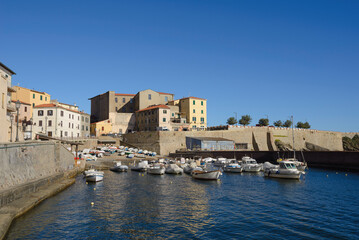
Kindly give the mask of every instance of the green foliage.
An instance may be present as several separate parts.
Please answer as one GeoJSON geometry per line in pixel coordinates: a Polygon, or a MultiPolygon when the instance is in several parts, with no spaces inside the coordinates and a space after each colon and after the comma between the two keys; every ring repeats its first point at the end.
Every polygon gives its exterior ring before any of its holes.
{"type": "Polygon", "coordinates": [[[269,124],[269,119],[265,118],[263,118],[259,119],[259,123],[258,121],[259,126],[268,126],[269,124]]]}
{"type": "Polygon", "coordinates": [[[237,120],[233,117],[231,117],[227,119],[227,124],[232,125],[233,125],[237,123],[237,120]]]}
{"type": "Polygon", "coordinates": [[[249,125],[252,120],[253,119],[249,116],[251,115],[243,115],[239,121],[239,125],[240,124],[244,126],[249,125]]]}
{"type": "Polygon", "coordinates": [[[342,138],[343,144],[343,149],[346,151],[359,151],[359,136],[356,134],[352,139],[348,137],[344,137],[342,138]]]}
{"type": "Polygon", "coordinates": [[[283,125],[282,121],[281,120],[277,120],[279,121],[275,121],[274,124],[273,122],[274,126],[278,127],[282,127],[283,125]]]}
{"type": "Polygon", "coordinates": [[[287,128],[291,127],[292,123],[292,121],[290,120],[286,120],[283,125],[283,127],[287,127],[287,128]]]}
{"type": "Polygon", "coordinates": [[[298,128],[309,129],[311,127],[309,123],[308,122],[302,123],[303,122],[298,122],[296,126],[298,128]]]}

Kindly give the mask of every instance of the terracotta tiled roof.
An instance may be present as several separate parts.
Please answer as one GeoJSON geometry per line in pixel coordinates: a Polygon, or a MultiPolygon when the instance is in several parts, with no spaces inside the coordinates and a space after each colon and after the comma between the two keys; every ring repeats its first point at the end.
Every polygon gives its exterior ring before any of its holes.
{"type": "Polygon", "coordinates": [[[160,104],[162,105],[157,105],[148,107],[137,111],[135,112],[140,112],[150,110],[159,108],[170,109],[168,106],[164,105],[160,104]]]}
{"type": "MultiPolygon", "coordinates": [[[[29,103],[25,103],[27,102],[20,101],[21,104],[32,105],[29,103]]],[[[14,103],[18,102],[16,100],[12,100],[13,104],[14,103]]]]}
{"type": "Polygon", "coordinates": [[[167,95],[173,95],[175,94],[161,92],[157,92],[160,94],[167,95]]]}
{"type": "Polygon", "coordinates": [[[45,108],[52,107],[56,107],[69,111],[82,114],[85,112],[81,112],[79,111],[66,108],[52,103],[48,103],[50,104],[43,104],[34,106],[34,108],[45,108]]]}
{"type": "Polygon", "coordinates": [[[115,93],[116,96],[135,96],[135,94],[127,94],[115,93]]]}
{"type": "Polygon", "coordinates": [[[190,99],[188,98],[192,99],[205,100],[206,100],[206,99],[195,97],[194,97],[190,96],[192,97],[187,97],[179,99],[179,100],[190,99]]]}

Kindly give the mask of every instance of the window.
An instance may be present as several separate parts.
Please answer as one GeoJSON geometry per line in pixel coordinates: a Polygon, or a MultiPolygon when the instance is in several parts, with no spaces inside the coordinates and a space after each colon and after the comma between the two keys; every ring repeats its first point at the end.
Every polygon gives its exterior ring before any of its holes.
{"type": "Polygon", "coordinates": [[[133,103],[133,98],[131,98],[130,101],[130,103],[133,103]]]}
{"type": "Polygon", "coordinates": [[[192,120],[194,122],[196,122],[196,117],[193,117],[192,120]]]}
{"type": "Polygon", "coordinates": [[[193,105],[195,105],[195,100],[193,100],[193,105]]]}
{"type": "Polygon", "coordinates": [[[203,123],[204,122],[204,118],[201,118],[201,122],[203,123]]]}
{"type": "Polygon", "coordinates": [[[35,94],[33,94],[33,99],[35,99],[35,94]]]}
{"type": "Polygon", "coordinates": [[[195,129],[197,128],[196,125],[193,125],[192,128],[195,129]]]}
{"type": "Polygon", "coordinates": [[[201,114],[203,114],[203,110],[201,110],[201,114]]]}
{"type": "Polygon", "coordinates": [[[167,114],[167,110],[163,110],[163,113],[166,114],[167,114]]]}
{"type": "Polygon", "coordinates": [[[47,113],[48,116],[52,116],[53,114],[53,110],[48,110],[47,113]]]}
{"type": "Polygon", "coordinates": [[[80,118],[78,115],[78,120],[79,122],[80,118]]]}
{"type": "Polygon", "coordinates": [[[165,102],[168,102],[168,98],[169,97],[165,96],[165,102]]]}
{"type": "Polygon", "coordinates": [[[47,101],[47,97],[45,97],[45,101],[47,101]]]}
{"type": "Polygon", "coordinates": [[[118,102],[118,98],[116,96],[115,100],[116,104],[118,102]]]}
{"type": "Polygon", "coordinates": [[[72,115],[72,119],[74,119],[74,115],[72,115]]]}
{"type": "Polygon", "coordinates": [[[84,125],[82,125],[82,131],[84,131],[84,125]]]}
{"type": "Polygon", "coordinates": [[[41,94],[40,96],[40,100],[43,100],[43,96],[41,94]]]}
{"type": "Polygon", "coordinates": [[[148,100],[151,100],[151,94],[148,94],[148,100]]]}
{"type": "Polygon", "coordinates": [[[68,136],[68,132],[66,130],[65,132],[65,136],[67,137],[68,136]]]}
{"type": "Polygon", "coordinates": [[[104,127],[102,127],[102,131],[104,131],[104,127]]]}
{"type": "Polygon", "coordinates": [[[44,113],[43,110],[39,110],[38,112],[38,116],[43,116],[44,113]]]}
{"type": "Polygon", "coordinates": [[[62,110],[60,113],[61,118],[62,117],[64,116],[64,112],[62,110]]]}
{"type": "Polygon", "coordinates": [[[24,112],[27,112],[27,107],[25,105],[24,110],[24,112]]]}
{"type": "Polygon", "coordinates": [[[69,128],[71,128],[71,123],[69,123],[69,128]]]}
{"type": "Polygon", "coordinates": [[[163,122],[166,122],[166,118],[163,118],[163,122]]]}
{"type": "Polygon", "coordinates": [[[61,121],[60,124],[61,128],[63,125],[63,121],[61,121]]]}
{"type": "Polygon", "coordinates": [[[193,113],[195,113],[195,109],[193,109],[193,113]]]}
{"type": "Polygon", "coordinates": [[[71,114],[69,114],[69,119],[71,119],[71,114]]]}
{"type": "Polygon", "coordinates": [[[201,101],[201,105],[203,106],[203,101],[201,101]]]}
{"type": "Polygon", "coordinates": [[[39,121],[39,126],[42,127],[42,120],[39,121]]]}
{"type": "Polygon", "coordinates": [[[48,122],[48,126],[51,127],[52,125],[52,120],[49,120],[48,122]]]}
{"type": "Polygon", "coordinates": [[[82,115],[81,119],[82,123],[84,121],[84,117],[82,115]]]}
{"type": "Polygon", "coordinates": [[[123,97],[122,102],[125,103],[126,101],[125,97],[124,99],[123,97]]]}
{"type": "Polygon", "coordinates": [[[74,128],[74,124],[72,122],[72,130],[74,128]]]}
{"type": "Polygon", "coordinates": [[[86,126],[86,131],[88,131],[88,126],[86,126]]]}
{"type": "Polygon", "coordinates": [[[172,117],[174,117],[174,113],[172,113],[172,117]]]}

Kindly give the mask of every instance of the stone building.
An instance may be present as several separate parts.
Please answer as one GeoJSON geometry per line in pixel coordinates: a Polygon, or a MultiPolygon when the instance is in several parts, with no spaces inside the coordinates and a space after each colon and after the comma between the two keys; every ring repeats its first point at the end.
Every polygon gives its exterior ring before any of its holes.
{"type": "Polygon", "coordinates": [[[136,125],[135,129],[138,131],[150,131],[167,130],[171,130],[170,117],[171,116],[170,109],[168,106],[161,104],[160,105],[156,105],[152,106],[136,111],[136,125]]]}
{"type": "Polygon", "coordinates": [[[0,96],[1,100],[0,113],[0,142],[8,142],[10,139],[10,116],[16,112],[16,108],[12,105],[11,100],[11,93],[15,92],[16,91],[12,86],[12,76],[16,74],[16,73],[2,63],[0,61],[0,96]]]}

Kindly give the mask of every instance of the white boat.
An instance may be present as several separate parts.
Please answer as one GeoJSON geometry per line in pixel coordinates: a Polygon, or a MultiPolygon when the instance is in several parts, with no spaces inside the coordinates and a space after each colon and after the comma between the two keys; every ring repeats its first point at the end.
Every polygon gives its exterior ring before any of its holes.
{"type": "Polygon", "coordinates": [[[291,162],[296,166],[299,171],[305,171],[306,167],[307,169],[307,164],[303,162],[301,162],[294,158],[290,158],[286,159],[283,159],[285,160],[279,159],[276,161],[280,163],[282,161],[289,161],[291,162]]]}
{"type": "Polygon", "coordinates": [[[133,158],[134,156],[134,154],[130,153],[132,154],[129,154],[125,157],[129,158],[133,158]]]}
{"type": "Polygon", "coordinates": [[[131,166],[131,171],[138,171],[143,172],[147,171],[148,167],[149,169],[148,161],[144,161],[146,160],[142,161],[141,161],[137,164],[135,164],[132,168],[131,166]]]}
{"type": "Polygon", "coordinates": [[[264,171],[264,176],[266,177],[279,178],[291,179],[295,179],[299,180],[303,172],[298,170],[293,162],[284,160],[279,163],[279,166],[269,167],[265,168],[264,171]]]}
{"type": "Polygon", "coordinates": [[[195,162],[192,162],[188,163],[186,166],[185,165],[183,169],[184,173],[191,174],[192,172],[197,166],[195,162]]]}
{"type": "Polygon", "coordinates": [[[179,165],[173,164],[168,164],[170,165],[166,167],[165,173],[168,174],[181,174],[183,173],[183,169],[178,166],[179,165]]]}
{"type": "Polygon", "coordinates": [[[124,165],[122,165],[121,161],[117,161],[114,166],[110,168],[111,171],[120,172],[126,172],[128,170],[128,166],[124,165]]]}
{"type": "Polygon", "coordinates": [[[223,168],[223,171],[226,172],[241,173],[242,171],[242,166],[235,160],[231,160],[230,162],[226,164],[223,168]]]}
{"type": "Polygon", "coordinates": [[[256,160],[247,156],[244,156],[242,159],[242,163],[241,165],[244,172],[258,172],[262,170],[263,166],[262,164],[258,164],[256,160]]]}
{"type": "Polygon", "coordinates": [[[148,168],[147,171],[148,174],[159,175],[163,175],[165,172],[165,167],[161,164],[157,163],[153,165],[148,168]]]}
{"type": "Polygon", "coordinates": [[[101,181],[103,180],[104,172],[95,170],[96,169],[90,169],[86,171],[85,170],[84,174],[86,178],[86,181],[92,182],[96,182],[101,181]]]}
{"type": "Polygon", "coordinates": [[[217,167],[222,167],[227,164],[227,158],[219,157],[219,159],[218,157],[214,163],[214,166],[217,167]]]}
{"type": "Polygon", "coordinates": [[[211,167],[207,167],[210,166],[206,164],[203,168],[199,167],[197,167],[193,170],[191,174],[193,178],[203,180],[217,180],[222,174],[220,170],[216,170],[211,167]]]}

